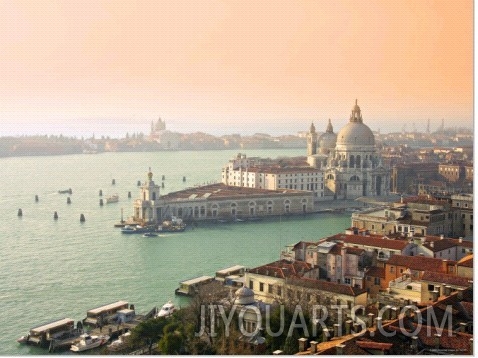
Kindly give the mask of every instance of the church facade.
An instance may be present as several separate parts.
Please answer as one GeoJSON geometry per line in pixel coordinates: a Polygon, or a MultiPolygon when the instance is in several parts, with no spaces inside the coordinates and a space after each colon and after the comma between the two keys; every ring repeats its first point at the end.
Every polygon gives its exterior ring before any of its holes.
{"type": "Polygon", "coordinates": [[[374,135],[368,126],[364,124],[360,108],[356,102],[352,109],[348,123],[335,135],[330,119],[325,133],[318,137],[315,131],[315,127],[312,123],[309,131],[307,141],[307,161],[310,166],[322,170],[324,174],[325,190],[324,195],[332,199],[353,199],[365,196],[385,196],[390,194],[390,171],[382,165],[381,156],[377,151],[374,135]]]}

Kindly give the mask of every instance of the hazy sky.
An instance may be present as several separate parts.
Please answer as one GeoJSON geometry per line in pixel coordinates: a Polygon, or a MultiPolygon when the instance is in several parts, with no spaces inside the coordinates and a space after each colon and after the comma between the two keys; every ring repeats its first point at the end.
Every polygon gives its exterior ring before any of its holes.
{"type": "Polygon", "coordinates": [[[238,132],[294,133],[308,128],[312,119],[319,131],[324,131],[329,117],[337,132],[346,122],[357,97],[366,124],[383,132],[400,129],[405,122],[410,131],[414,122],[418,130],[424,130],[430,117],[432,130],[440,125],[443,117],[447,126],[472,125],[473,105],[473,0],[392,0],[339,0],[287,1],[269,0],[121,1],[70,1],[0,0],[0,135],[26,133],[64,133],[122,135],[127,132],[148,132],[150,122],[161,116],[171,130],[186,132],[204,131],[216,134],[238,132]]]}

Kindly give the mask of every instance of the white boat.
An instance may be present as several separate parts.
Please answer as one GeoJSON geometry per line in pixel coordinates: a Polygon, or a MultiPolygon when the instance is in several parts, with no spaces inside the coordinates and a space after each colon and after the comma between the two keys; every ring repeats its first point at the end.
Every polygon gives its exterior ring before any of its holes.
{"type": "Polygon", "coordinates": [[[95,348],[96,348],[107,343],[110,338],[110,335],[91,336],[88,334],[83,334],[79,337],[81,338],[79,342],[71,346],[70,350],[74,352],[80,352],[95,348]]]}
{"type": "Polygon", "coordinates": [[[167,303],[163,305],[159,312],[157,313],[156,318],[159,317],[166,317],[171,315],[177,310],[172,302],[173,301],[168,301],[167,303]]]}
{"type": "Polygon", "coordinates": [[[115,203],[119,201],[119,196],[118,194],[114,194],[114,195],[109,196],[106,198],[106,202],[107,204],[111,203],[115,203]]]}

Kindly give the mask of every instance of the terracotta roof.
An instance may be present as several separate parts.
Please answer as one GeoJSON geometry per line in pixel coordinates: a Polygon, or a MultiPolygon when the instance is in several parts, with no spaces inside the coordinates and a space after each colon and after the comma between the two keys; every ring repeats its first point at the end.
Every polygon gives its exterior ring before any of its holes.
{"type": "Polygon", "coordinates": [[[294,194],[299,194],[303,195],[307,192],[296,190],[288,189],[270,190],[246,187],[230,186],[220,183],[190,188],[183,190],[169,193],[160,197],[161,200],[189,199],[193,194],[195,200],[200,199],[221,199],[234,197],[241,198],[245,196],[251,197],[278,196],[285,194],[291,195],[294,194]]]}
{"type": "Polygon", "coordinates": [[[341,236],[339,240],[343,241],[347,246],[352,245],[362,245],[388,249],[395,250],[402,250],[409,244],[408,241],[400,240],[387,239],[383,238],[369,236],[353,235],[344,235],[343,237],[341,236]]]}
{"type": "MultiPolygon", "coordinates": [[[[443,262],[444,260],[438,258],[434,258],[421,256],[412,256],[396,255],[392,255],[387,262],[386,265],[390,265],[401,266],[409,268],[413,270],[420,271],[446,272],[443,262]]],[[[455,264],[455,261],[448,260],[447,265],[451,264],[455,264]]]]}
{"type": "Polygon", "coordinates": [[[364,249],[349,247],[346,248],[346,253],[349,254],[356,255],[360,255],[364,253],[365,251],[364,249]]]}
{"type": "Polygon", "coordinates": [[[354,297],[366,292],[366,290],[349,286],[345,284],[340,284],[326,281],[303,277],[299,278],[291,277],[293,278],[288,279],[287,283],[298,286],[329,292],[350,296],[354,296],[354,297]]]}
{"type": "Polygon", "coordinates": [[[385,278],[385,268],[379,267],[371,267],[365,274],[365,276],[374,277],[385,278]]]}
{"type": "Polygon", "coordinates": [[[470,279],[462,277],[441,273],[437,272],[425,271],[422,277],[422,281],[426,281],[430,282],[439,283],[447,285],[466,287],[470,286],[470,279]]]}
{"type": "MultiPolygon", "coordinates": [[[[470,339],[474,337],[472,334],[457,332],[451,332],[444,328],[440,333],[441,334],[439,348],[448,351],[447,354],[469,354],[470,350],[470,339]]],[[[437,328],[432,325],[429,326],[423,325],[418,326],[415,322],[410,322],[412,332],[419,329],[417,335],[422,344],[430,348],[435,348],[435,334],[438,333],[437,328]],[[430,330],[430,334],[428,334],[428,330],[430,330]]],[[[393,325],[389,327],[390,329],[398,332],[402,332],[397,322],[397,326],[393,325]]]]}
{"type": "Polygon", "coordinates": [[[453,247],[457,246],[455,243],[445,239],[441,240],[431,242],[427,242],[422,245],[427,248],[433,252],[437,252],[452,248],[453,247]]]}
{"type": "Polygon", "coordinates": [[[464,257],[460,260],[457,262],[457,266],[461,266],[466,267],[473,268],[473,254],[471,254],[464,257]]]}
{"type": "Polygon", "coordinates": [[[250,269],[249,272],[253,274],[257,274],[266,276],[282,278],[291,277],[299,277],[312,269],[311,265],[305,262],[301,261],[296,261],[292,262],[285,260],[280,260],[265,265],[250,269]]]}
{"type": "Polygon", "coordinates": [[[362,341],[358,340],[354,343],[361,348],[377,350],[390,350],[393,345],[392,343],[381,343],[370,341],[362,341]]]}

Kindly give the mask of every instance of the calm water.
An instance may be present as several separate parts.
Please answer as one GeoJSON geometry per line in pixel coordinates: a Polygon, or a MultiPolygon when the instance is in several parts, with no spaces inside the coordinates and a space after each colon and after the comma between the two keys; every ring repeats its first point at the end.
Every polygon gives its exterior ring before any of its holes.
{"type": "MultiPolygon", "coordinates": [[[[3,219],[0,270],[0,305],[3,317],[0,326],[0,355],[15,355],[44,354],[46,350],[20,345],[15,340],[36,325],[64,317],[81,320],[89,309],[118,300],[126,300],[135,305],[137,312],[144,313],[172,298],[178,305],[185,304],[173,295],[179,281],[205,274],[213,275],[216,270],[237,264],[252,267],[277,260],[282,246],[302,240],[312,240],[341,231],[350,225],[349,215],[318,214],[305,217],[287,218],[251,223],[221,224],[202,224],[196,229],[177,234],[168,234],[163,237],[150,238],[134,235],[123,235],[113,225],[120,220],[122,207],[125,218],[133,213],[132,202],[139,194],[137,180],[144,181],[149,167],[153,170],[155,182],[160,183],[162,174],[166,176],[164,192],[179,190],[191,185],[220,180],[220,169],[237,151],[204,151],[199,152],[121,153],[43,157],[8,158],[0,159],[2,174],[0,178],[0,215],[3,219]],[[119,193],[120,202],[99,207],[99,194],[101,188],[104,196],[119,193]],[[57,194],[58,190],[72,188],[71,205],[66,204],[68,194],[57,194]],[[79,223],[80,214],[85,214],[86,223],[79,223]],[[19,207],[23,212],[23,218],[16,217],[19,207]],[[54,211],[58,212],[59,220],[53,220],[54,211]],[[187,182],[183,184],[182,177],[187,176],[187,182]],[[34,201],[35,194],[39,196],[39,202],[34,201]],[[133,199],[126,198],[129,190],[133,199]]],[[[271,157],[303,155],[303,150],[247,150],[247,156],[271,157]]]]}

